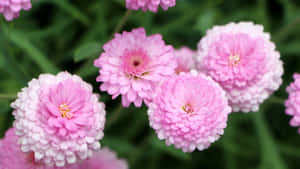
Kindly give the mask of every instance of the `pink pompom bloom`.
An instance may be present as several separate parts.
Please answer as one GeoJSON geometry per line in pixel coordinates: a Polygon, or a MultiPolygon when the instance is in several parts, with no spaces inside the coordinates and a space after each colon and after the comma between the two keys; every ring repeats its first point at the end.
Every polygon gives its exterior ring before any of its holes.
{"type": "MultiPolygon", "coordinates": [[[[290,122],[290,125],[294,127],[300,127],[300,74],[296,73],[295,73],[293,77],[294,77],[294,82],[289,85],[286,89],[289,95],[288,100],[285,101],[286,110],[286,114],[293,116],[293,117],[290,122]]],[[[300,134],[300,129],[298,129],[298,133],[300,134]]]]}
{"type": "Polygon", "coordinates": [[[76,164],[70,165],[65,166],[60,168],[56,167],[49,167],[34,160],[34,153],[32,152],[26,153],[22,152],[19,144],[17,144],[17,140],[18,138],[15,134],[15,130],[16,129],[12,128],[6,132],[5,137],[4,139],[0,140],[0,168],[3,169],[80,169],[80,166],[76,164]]]}
{"type": "Polygon", "coordinates": [[[181,149],[185,152],[193,152],[196,148],[201,151],[209,147],[211,143],[215,142],[222,135],[227,124],[228,115],[231,111],[231,108],[228,103],[225,93],[221,87],[208,76],[201,74],[197,76],[191,74],[181,73],[181,74],[166,78],[164,82],[158,87],[154,95],[154,99],[149,105],[148,115],[149,115],[150,126],[155,129],[159,139],[165,139],[167,145],[174,144],[175,148],[181,149]]]}
{"type": "Polygon", "coordinates": [[[128,165],[126,161],[118,159],[116,153],[107,148],[104,148],[97,152],[89,159],[82,162],[81,167],[85,169],[128,169],[128,165]]]}
{"type": "Polygon", "coordinates": [[[197,53],[187,47],[182,47],[182,48],[175,50],[174,54],[175,54],[177,62],[177,68],[175,70],[178,75],[181,72],[190,72],[195,66],[195,61],[194,57],[196,54],[197,53]]]}
{"type": "Polygon", "coordinates": [[[33,151],[35,156],[35,161],[40,161],[50,166],[55,165],[59,167],[65,165],[66,163],[71,164],[79,160],[82,160],[92,156],[93,151],[97,151],[100,147],[99,140],[102,139],[105,120],[105,115],[104,104],[98,101],[98,95],[92,93],[92,86],[83,81],[79,76],[73,75],[63,72],[56,75],[45,74],[39,76],[39,79],[34,79],[28,83],[28,87],[24,88],[18,95],[17,100],[10,105],[14,108],[13,114],[15,117],[14,127],[16,128],[16,133],[19,137],[19,141],[23,152],[29,152],[33,151]]]}
{"type": "Polygon", "coordinates": [[[15,18],[19,17],[20,11],[23,10],[27,10],[31,9],[32,5],[31,4],[31,0],[0,0],[0,13],[2,13],[7,21],[10,21],[14,19],[15,18]]]}
{"type": "Polygon", "coordinates": [[[134,10],[143,9],[141,10],[145,11],[149,10],[153,12],[157,12],[158,10],[159,5],[165,10],[166,10],[170,7],[174,7],[176,4],[176,0],[126,0],[126,7],[129,9],[134,10]]]}
{"type": "Polygon", "coordinates": [[[144,28],[133,29],[133,32],[123,32],[123,34],[116,34],[114,39],[104,45],[104,51],[99,58],[95,60],[94,65],[100,68],[100,74],[97,78],[97,82],[103,82],[100,88],[103,91],[107,91],[115,99],[118,95],[122,94],[122,105],[128,107],[133,102],[135,106],[140,107],[143,100],[147,102],[149,100],[157,83],[163,78],[175,74],[176,62],[173,51],[173,47],[169,45],[166,45],[162,39],[161,35],[158,34],[147,37],[144,28]]]}
{"type": "Polygon", "coordinates": [[[250,22],[243,22],[239,23],[231,23],[224,26],[216,26],[207,32],[207,35],[202,39],[198,45],[198,69],[210,76],[223,87],[226,92],[229,99],[229,102],[235,112],[240,111],[246,112],[258,110],[261,103],[266,99],[276,90],[277,90],[282,82],[283,64],[280,58],[280,54],[275,49],[275,45],[270,40],[269,34],[263,32],[263,27],[259,25],[255,25],[250,22]]]}

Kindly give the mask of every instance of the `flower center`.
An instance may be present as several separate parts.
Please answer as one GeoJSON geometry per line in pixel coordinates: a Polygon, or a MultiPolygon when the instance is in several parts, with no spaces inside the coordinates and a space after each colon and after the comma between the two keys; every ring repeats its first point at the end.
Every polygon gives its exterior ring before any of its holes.
{"type": "Polygon", "coordinates": [[[141,49],[135,49],[131,50],[125,50],[123,55],[121,57],[122,62],[122,67],[127,76],[130,78],[138,79],[141,78],[149,73],[147,70],[150,62],[150,59],[146,52],[141,49]]]}
{"type": "Polygon", "coordinates": [[[239,64],[240,63],[240,59],[241,59],[239,54],[234,54],[236,55],[230,55],[229,57],[229,61],[230,65],[235,66],[239,64]]]}
{"type": "Polygon", "coordinates": [[[140,61],[138,60],[134,60],[133,63],[134,66],[136,67],[140,65],[140,61]]]}
{"type": "Polygon", "coordinates": [[[61,113],[61,117],[69,119],[72,118],[72,113],[70,113],[71,111],[69,107],[67,107],[69,106],[65,104],[61,104],[59,107],[60,113],[61,113]]]}
{"type": "Polygon", "coordinates": [[[148,74],[150,72],[142,72],[143,70],[143,68],[145,65],[144,61],[138,56],[132,56],[131,63],[131,73],[130,71],[129,76],[133,77],[134,79],[138,79],[142,76],[144,76],[148,74]]]}
{"type": "Polygon", "coordinates": [[[130,64],[132,65],[132,69],[135,70],[140,68],[138,67],[143,67],[144,63],[143,58],[141,58],[141,57],[137,55],[133,55],[132,57],[131,55],[131,59],[130,64]]]}
{"type": "Polygon", "coordinates": [[[190,104],[186,104],[188,105],[182,106],[182,108],[185,112],[189,114],[194,112],[193,108],[190,104]]]}

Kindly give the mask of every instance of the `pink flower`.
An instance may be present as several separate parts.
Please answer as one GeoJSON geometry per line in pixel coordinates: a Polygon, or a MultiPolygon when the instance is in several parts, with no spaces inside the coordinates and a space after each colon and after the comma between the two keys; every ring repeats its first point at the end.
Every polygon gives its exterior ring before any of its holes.
{"type": "MultiPolygon", "coordinates": [[[[286,110],[286,114],[289,115],[293,116],[293,117],[290,122],[290,125],[294,127],[300,127],[300,74],[296,73],[295,73],[293,77],[294,77],[294,82],[289,85],[286,89],[289,95],[288,100],[285,101],[286,110]]],[[[298,129],[298,133],[300,134],[300,129],[298,129]]]]}
{"type": "Polygon", "coordinates": [[[82,169],[128,169],[128,165],[126,161],[118,159],[116,153],[112,152],[111,150],[107,148],[103,148],[98,152],[96,152],[90,159],[83,161],[82,165],[81,163],[82,169]]]}
{"type": "Polygon", "coordinates": [[[134,10],[143,9],[141,10],[145,11],[149,10],[153,12],[157,12],[158,10],[159,5],[165,10],[166,10],[170,7],[174,7],[176,4],[176,0],[126,0],[126,7],[129,9],[134,10]]]}
{"type": "Polygon", "coordinates": [[[6,132],[5,137],[4,139],[0,140],[0,168],[3,169],[80,169],[79,165],[68,165],[64,167],[60,168],[54,167],[49,167],[40,163],[35,161],[34,158],[34,154],[33,152],[25,153],[22,152],[20,147],[17,143],[18,138],[15,134],[15,130],[16,129],[12,128],[6,132]]]}
{"type": "Polygon", "coordinates": [[[243,22],[239,23],[231,23],[224,26],[216,26],[207,32],[207,35],[198,43],[198,69],[210,76],[223,87],[226,92],[229,99],[229,102],[235,112],[240,111],[246,112],[258,110],[260,104],[276,90],[278,89],[282,81],[283,67],[282,61],[280,59],[280,54],[275,49],[275,45],[270,40],[269,34],[263,32],[263,27],[259,25],[255,25],[250,22],[243,22]]]}
{"type": "Polygon", "coordinates": [[[103,91],[107,91],[115,99],[118,95],[122,94],[122,105],[128,107],[133,102],[135,106],[140,107],[143,100],[147,102],[151,97],[156,84],[162,79],[175,73],[176,63],[173,52],[172,46],[166,45],[162,39],[161,35],[158,34],[147,37],[144,28],[133,29],[133,32],[123,32],[123,34],[116,34],[114,39],[104,45],[104,51],[99,58],[95,60],[94,65],[100,68],[100,74],[97,78],[97,82],[103,82],[100,88],[103,91]]]}
{"type": "Polygon", "coordinates": [[[187,47],[183,47],[174,51],[175,57],[176,55],[177,65],[178,65],[176,69],[175,70],[178,75],[181,72],[190,72],[195,66],[195,62],[194,57],[196,54],[197,53],[187,47]]]}
{"type": "Polygon", "coordinates": [[[183,74],[173,76],[165,79],[165,80],[155,92],[153,102],[150,103],[148,112],[150,125],[156,132],[159,139],[165,139],[167,145],[174,144],[176,148],[180,148],[185,152],[193,152],[196,148],[200,151],[209,147],[211,143],[215,142],[223,133],[226,126],[228,114],[232,111],[228,103],[225,93],[219,85],[210,78],[202,74],[196,76],[191,74],[181,73],[183,74]]]}
{"type": "Polygon", "coordinates": [[[31,0],[0,0],[0,13],[3,13],[4,16],[7,21],[10,21],[14,19],[15,18],[19,17],[19,14],[21,10],[27,10],[31,9],[32,5],[31,4],[31,0]]]}
{"type": "Polygon", "coordinates": [[[67,163],[70,164],[74,163],[78,160],[82,160],[92,156],[92,152],[100,148],[99,140],[104,136],[103,132],[105,120],[105,115],[104,104],[98,101],[100,97],[92,93],[92,85],[85,83],[80,77],[63,72],[55,76],[48,74],[40,75],[39,79],[33,79],[26,88],[22,89],[18,96],[17,100],[11,105],[15,109],[13,113],[15,117],[14,127],[16,128],[16,133],[19,137],[19,141],[23,152],[34,152],[35,160],[50,165],[63,166],[67,163]]]}

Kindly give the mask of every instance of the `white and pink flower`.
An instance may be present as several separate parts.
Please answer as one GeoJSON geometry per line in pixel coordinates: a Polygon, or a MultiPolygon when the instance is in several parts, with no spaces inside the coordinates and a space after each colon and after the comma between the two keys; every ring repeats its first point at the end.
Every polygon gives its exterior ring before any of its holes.
{"type": "Polygon", "coordinates": [[[56,75],[44,74],[29,82],[28,87],[22,89],[22,92],[18,93],[18,97],[16,101],[11,104],[14,109],[13,115],[15,116],[14,126],[19,137],[19,141],[23,152],[34,152],[35,160],[46,164],[50,166],[55,165],[60,167],[66,164],[72,164],[79,160],[82,160],[92,156],[93,152],[99,150],[100,146],[99,140],[102,139],[105,120],[105,115],[104,104],[98,101],[100,96],[92,93],[92,86],[83,81],[79,76],[73,75],[63,72],[56,75]]]}
{"type": "Polygon", "coordinates": [[[216,26],[207,32],[207,35],[198,43],[198,69],[210,76],[223,87],[227,94],[230,104],[235,112],[240,111],[246,112],[258,110],[261,103],[266,99],[276,90],[277,90],[282,82],[283,64],[280,58],[280,54],[275,49],[275,45],[270,40],[269,34],[263,32],[263,27],[259,25],[255,25],[250,22],[242,22],[240,23],[231,23],[224,26],[216,26]]]}

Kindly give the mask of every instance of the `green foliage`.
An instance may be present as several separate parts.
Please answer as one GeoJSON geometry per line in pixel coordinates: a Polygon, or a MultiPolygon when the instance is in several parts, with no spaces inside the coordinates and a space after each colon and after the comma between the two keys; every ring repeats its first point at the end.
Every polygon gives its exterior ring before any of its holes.
{"type": "Polygon", "coordinates": [[[198,42],[208,29],[215,25],[225,24],[231,21],[251,21],[264,25],[266,31],[270,32],[272,38],[281,54],[285,69],[284,82],[280,89],[262,105],[260,111],[248,114],[234,113],[230,115],[227,127],[223,136],[207,150],[201,152],[185,153],[172,147],[167,147],[163,141],[159,141],[154,132],[149,126],[145,107],[139,109],[132,107],[123,109],[120,105],[120,98],[113,100],[105,93],[101,93],[101,100],[105,102],[107,111],[107,120],[104,139],[101,145],[109,147],[116,151],[119,156],[128,160],[131,169],[232,169],[298,169],[300,165],[300,137],[297,133],[297,129],[289,126],[290,117],[284,114],[283,100],[287,98],[285,88],[291,81],[293,72],[300,72],[300,5],[299,0],[177,0],[177,6],[166,11],[161,10],[157,13],[137,11],[126,12],[124,0],[39,0],[33,2],[33,8],[29,11],[23,11],[18,19],[10,23],[5,21],[1,15],[0,26],[0,134],[2,137],[5,130],[11,126],[13,118],[11,114],[12,110],[9,106],[18,91],[25,87],[28,81],[42,73],[54,73],[65,70],[80,75],[85,80],[92,84],[95,92],[99,92],[95,79],[99,70],[93,66],[93,60],[101,54],[101,46],[111,39],[114,33],[138,27],[145,27],[148,34],[161,33],[167,43],[179,47],[184,45],[195,49],[198,42]]]}
{"type": "Polygon", "coordinates": [[[23,36],[24,32],[18,31],[17,30],[9,31],[6,29],[7,30],[6,33],[8,39],[18,47],[22,49],[23,51],[23,52],[27,53],[28,57],[34,61],[42,70],[44,72],[54,73],[58,71],[58,70],[44,54],[38,49],[29,41],[23,36]]]}
{"type": "Polygon", "coordinates": [[[99,55],[99,54],[101,51],[101,47],[100,43],[96,42],[89,42],[87,43],[82,45],[78,48],[75,50],[74,55],[74,61],[77,62],[81,61],[85,59],[88,59],[90,57],[99,55]]]}
{"type": "Polygon", "coordinates": [[[190,155],[187,153],[182,152],[182,150],[176,149],[175,150],[174,146],[166,146],[165,142],[160,140],[159,141],[156,135],[152,135],[150,141],[153,147],[159,149],[160,151],[170,155],[170,156],[174,156],[173,157],[178,159],[179,160],[188,160],[190,159],[190,155]]]}

